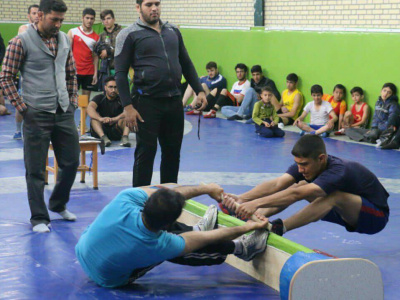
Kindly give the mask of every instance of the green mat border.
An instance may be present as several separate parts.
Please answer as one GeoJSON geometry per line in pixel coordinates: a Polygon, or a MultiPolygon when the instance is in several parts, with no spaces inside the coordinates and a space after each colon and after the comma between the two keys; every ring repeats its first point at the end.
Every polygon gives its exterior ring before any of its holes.
{"type": "MultiPolygon", "coordinates": [[[[292,255],[300,251],[307,253],[313,253],[313,250],[280,236],[273,233],[272,232],[269,236],[267,243],[270,246],[274,247],[291,255],[292,255]]],[[[192,200],[187,200],[184,209],[196,215],[203,216],[208,207],[208,206],[192,200]]],[[[230,227],[241,225],[245,222],[238,219],[220,212],[219,211],[218,218],[218,223],[223,226],[230,227]]]]}

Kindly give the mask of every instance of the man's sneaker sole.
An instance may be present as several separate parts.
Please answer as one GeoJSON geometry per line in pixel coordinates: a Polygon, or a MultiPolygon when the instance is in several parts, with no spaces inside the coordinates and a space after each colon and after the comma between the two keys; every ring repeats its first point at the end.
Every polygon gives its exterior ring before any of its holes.
{"type": "Polygon", "coordinates": [[[209,231],[215,229],[217,224],[218,209],[217,208],[215,205],[210,205],[209,207],[202,218],[199,221],[196,225],[199,227],[200,231],[209,231]]]}

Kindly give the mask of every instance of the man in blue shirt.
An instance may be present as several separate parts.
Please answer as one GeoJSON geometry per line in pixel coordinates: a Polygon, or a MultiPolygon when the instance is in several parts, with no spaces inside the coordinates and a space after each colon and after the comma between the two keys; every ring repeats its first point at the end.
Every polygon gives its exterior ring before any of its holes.
{"type": "Polygon", "coordinates": [[[292,152],[295,162],[283,175],[273,180],[262,183],[251,190],[239,196],[228,194],[224,196],[224,205],[230,209],[234,210],[234,201],[242,203],[235,213],[240,217],[248,217],[258,209],[258,213],[268,216],[274,215],[282,211],[292,204],[303,199],[311,203],[294,215],[285,220],[277,219],[272,222],[273,226],[272,231],[281,235],[287,231],[303,226],[321,219],[325,221],[336,223],[345,227],[348,231],[369,234],[376,234],[385,227],[389,219],[388,193],[373,173],[359,163],[344,160],[327,154],[324,142],[321,138],[315,135],[306,135],[299,139],[293,148],[292,152]]]}
{"type": "Polygon", "coordinates": [[[217,210],[215,206],[210,207],[203,218],[198,224],[192,227],[176,222],[181,213],[186,199],[205,194],[219,201],[223,192],[222,188],[214,183],[195,187],[181,187],[170,189],[133,188],[122,191],[117,197],[106,206],[91,225],[85,230],[75,248],[77,257],[85,273],[94,281],[101,286],[111,288],[123,286],[132,282],[156,266],[167,260],[174,263],[194,266],[222,264],[228,254],[233,254],[247,261],[253,259],[255,255],[265,250],[268,233],[264,230],[269,222],[266,218],[262,218],[260,223],[249,222],[242,226],[211,230],[216,226],[217,210]],[[236,239],[243,234],[253,230],[257,230],[252,234],[236,239]]]}

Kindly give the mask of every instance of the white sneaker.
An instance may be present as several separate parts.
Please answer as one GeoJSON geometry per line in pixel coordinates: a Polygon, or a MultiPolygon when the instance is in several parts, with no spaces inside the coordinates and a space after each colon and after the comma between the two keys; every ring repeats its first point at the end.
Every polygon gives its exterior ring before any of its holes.
{"type": "Polygon", "coordinates": [[[280,122],[279,124],[278,122],[278,128],[283,129],[284,127],[284,123],[280,122]]]}
{"type": "Polygon", "coordinates": [[[253,259],[258,253],[264,252],[267,246],[267,241],[268,233],[269,232],[264,229],[259,229],[254,232],[250,235],[244,235],[240,238],[239,242],[242,243],[243,249],[243,253],[239,255],[235,255],[239,258],[244,260],[245,261],[249,261],[253,259]]]}
{"type": "Polygon", "coordinates": [[[42,233],[46,233],[50,232],[50,230],[48,226],[46,224],[43,223],[33,226],[32,231],[35,232],[42,233]]]}
{"type": "Polygon", "coordinates": [[[375,146],[376,148],[380,148],[380,147],[382,143],[383,142],[379,139],[376,140],[376,145],[375,146]]]}
{"type": "Polygon", "coordinates": [[[202,231],[209,231],[214,229],[216,224],[218,212],[217,207],[214,205],[210,205],[206,212],[205,213],[202,219],[200,219],[196,226],[198,226],[199,230],[202,231]]]}
{"type": "Polygon", "coordinates": [[[78,218],[77,217],[76,215],[72,213],[67,210],[64,210],[64,211],[57,213],[64,219],[70,221],[74,221],[78,218]]]}

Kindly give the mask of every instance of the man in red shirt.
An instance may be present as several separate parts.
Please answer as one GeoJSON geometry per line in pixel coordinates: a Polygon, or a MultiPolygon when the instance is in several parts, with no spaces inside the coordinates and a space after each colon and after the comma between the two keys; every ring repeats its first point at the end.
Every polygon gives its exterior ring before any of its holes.
{"type": "Polygon", "coordinates": [[[82,94],[87,95],[90,99],[90,94],[97,82],[98,57],[93,50],[95,45],[99,39],[99,35],[93,31],[93,26],[96,13],[92,8],[84,8],[82,15],[82,25],[73,29],[69,30],[68,35],[71,41],[73,55],[75,59],[77,72],[78,88],[82,88],[82,94]]]}

